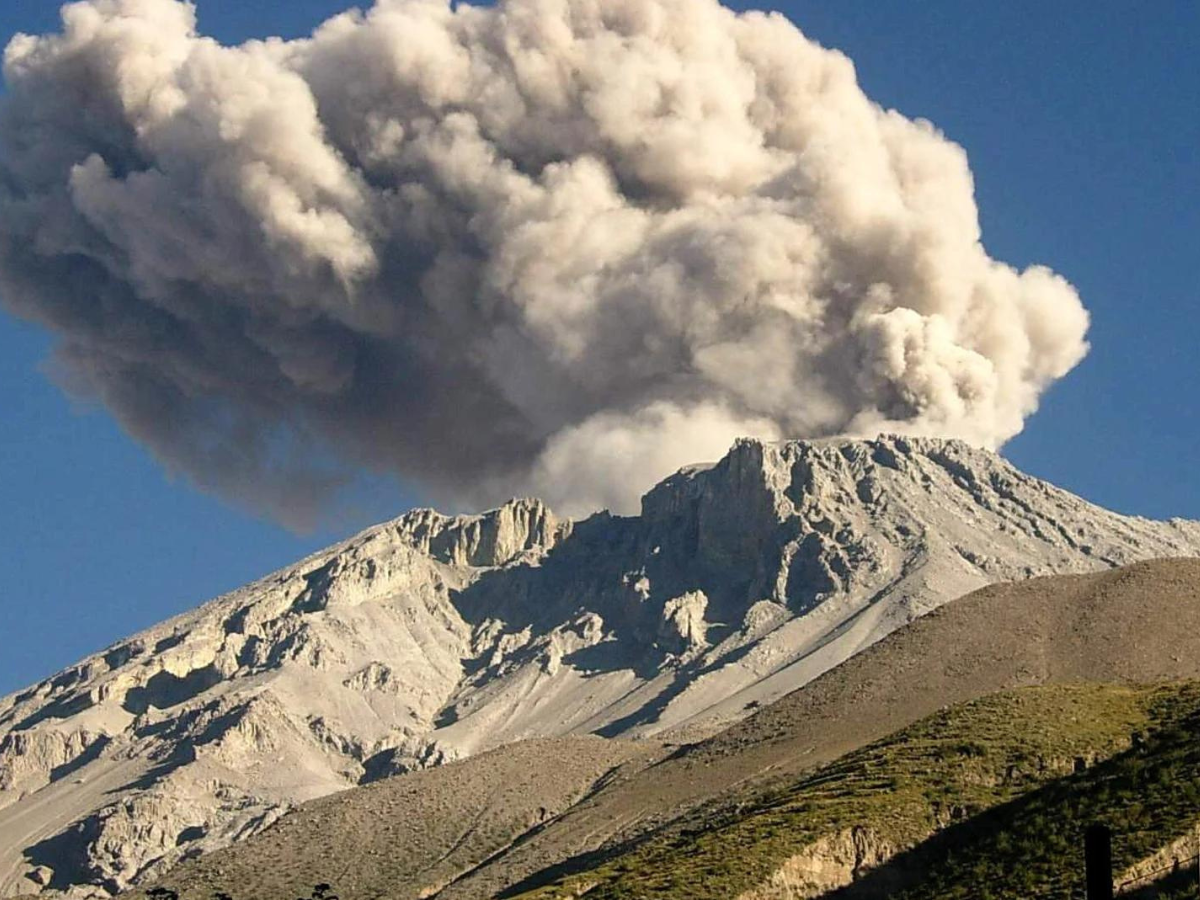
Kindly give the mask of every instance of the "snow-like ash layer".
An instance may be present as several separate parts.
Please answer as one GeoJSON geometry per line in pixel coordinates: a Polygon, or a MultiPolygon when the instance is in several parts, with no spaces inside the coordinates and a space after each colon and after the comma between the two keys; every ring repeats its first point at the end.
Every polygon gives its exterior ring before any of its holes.
{"type": "Polygon", "coordinates": [[[739,442],[718,465],[685,469],[646,494],[640,517],[561,521],[537,501],[515,501],[482,516],[450,518],[418,510],[103,652],[20,694],[0,699],[0,897],[34,889],[26,873],[48,864],[52,887],[97,882],[112,890],[163,870],[184,855],[220,847],[263,828],[292,804],[391,774],[434,765],[526,737],[588,734],[631,736],[709,729],[794,690],[922,613],[990,582],[1101,569],[1142,559],[1200,554],[1200,524],[1121,517],[1019,472],[997,456],[959,442],[888,437],[874,441],[739,442]]]}
{"type": "Polygon", "coordinates": [[[994,448],[1019,431],[1045,388],[1083,358],[1088,317],[1071,285],[1041,266],[1018,272],[984,252],[966,154],[928,124],[873,105],[844,55],[817,46],[781,15],[736,14],[711,0],[502,0],[490,9],[442,0],[390,0],[330,20],[309,39],[223,46],[197,33],[193,6],[173,0],[87,0],[65,6],[61,35],[15,38],[7,48],[0,142],[0,295],[8,308],[59,333],[58,366],[65,384],[98,398],[165,462],[206,486],[303,522],[338,481],[308,454],[398,471],[442,503],[492,504],[516,489],[542,496],[566,513],[635,510],[642,490],[694,458],[715,458],[736,438],[897,432],[955,437],[994,448]]]}

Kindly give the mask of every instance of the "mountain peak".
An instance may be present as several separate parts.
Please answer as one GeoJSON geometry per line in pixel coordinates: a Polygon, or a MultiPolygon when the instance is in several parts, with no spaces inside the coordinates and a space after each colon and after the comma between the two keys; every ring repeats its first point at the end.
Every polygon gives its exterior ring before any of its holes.
{"type": "Polygon", "coordinates": [[[451,565],[478,567],[494,567],[504,565],[527,553],[546,552],[571,532],[570,520],[560,519],[539,499],[512,499],[496,509],[477,515],[449,517],[430,509],[413,510],[392,523],[401,539],[432,558],[451,565]]]}
{"type": "MultiPolygon", "coordinates": [[[[809,609],[834,595],[864,600],[863,590],[883,590],[920,558],[923,579],[934,575],[967,589],[989,581],[1128,563],[1151,536],[1166,555],[1184,553],[1196,538],[1195,526],[1178,522],[1146,528],[1139,520],[1118,516],[1020,471],[994,453],[961,441],[886,435],[873,440],[837,439],[772,442],[741,440],[715,465],[688,468],[665,480],[643,498],[643,524],[657,533],[694,535],[695,572],[706,570],[715,559],[719,568],[736,569],[755,559],[776,559],[745,600],[764,597],[798,610],[809,609]]],[[[924,590],[910,597],[913,610],[927,609],[924,590]]]]}
{"type": "Polygon", "coordinates": [[[817,495],[832,483],[845,484],[850,480],[867,482],[860,490],[869,494],[874,473],[880,468],[904,472],[911,464],[921,469],[919,458],[956,471],[966,480],[978,480],[980,473],[1003,469],[1017,472],[993,452],[975,447],[962,440],[884,435],[874,439],[834,438],[770,442],[752,438],[737,439],[728,454],[715,464],[690,466],[663,481],[643,498],[643,516],[654,518],[697,491],[718,490],[723,494],[741,495],[743,499],[763,488],[780,502],[790,499],[793,509],[803,495],[817,495]]]}

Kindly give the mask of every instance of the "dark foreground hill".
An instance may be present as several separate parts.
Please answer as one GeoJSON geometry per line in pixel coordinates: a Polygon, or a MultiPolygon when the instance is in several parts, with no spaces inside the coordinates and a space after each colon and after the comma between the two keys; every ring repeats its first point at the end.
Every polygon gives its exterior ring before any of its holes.
{"type": "MultiPolygon", "coordinates": [[[[331,880],[346,898],[475,898],[588,888],[631,898],[627,881],[649,857],[660,870],[684,871],[673,857],[653,856],[702,838],[729,877],[730,898],[750,889],[745,899],[807,895],[770,893],[769,888],[808,839],[844,842],[833,851],[855,862],[830,869],[847,880],[926,840],[938,827],[962,825],[978,813],[1052,787],[1080,757],[1090,765],[1128,753],[1137,734],[1177,733],[1192,694],[1182,687],[1175,707],[1159,692],[1122,686],[1200,678],[1200,559],[1149,562],[1098,575],[1043,578],[985,588],[919,619],[804,687],[707,740],[666,753],[659,745],[637,742],[595,752],[596,766],[573,769],[580,752],[575,743],[512,746],[438,770],[405,776],[309,804],[266,832],[227,850],[181,864],[163,882],[199,898],[223,890],[242,900],[295,897],[302,885],[331,880]],[[839,766],[866,765],[873,774],[854,783],[864,804],[893,791],[906,771],[892,768],[889,746],[907,760],[938,726],[936,717],[882,745],[862,749],[949,707],[1036,685],[1066,686],[1060,691],[1017,693],[950,712],[956,732],[935,750],[946,758],[941,775],[916,787],[893,833],[862,843],[863,812],[853,804],[830,808],[818,831],[776,827],[797,834],[743,867],[748,851],[723,831],[814,785],[815,771],[851,753],[839,766]],[[519,799],[502,827],[480,827],[479,796],[495,797],[497,788],[480,766],[522,771],[519,799]],[[1009,739],[991,732],[996,722],[1028,717],[1009,739]],[[557,780],[567,770],[577,773],[565,793],[557,780]],[[1045,769],[1030,768],[1022,753],[1046,761],[1045,769]],[[558,802],[540,800],[544,786],[558,802]]],[[[1128,862],[1177,827],[1173,818],[1130,849],[1128,862]]]]}
{"type": "Polygon", "coordinates": [[[809,896],[843,900],[933,900],[1073,898],[1083,896],[1082,846],[1088,825],[1107,824],[1114,834],[1114,879],[1124,886],[1142,885],[1144,876],[1195,854],[1194,830],[1200,814],[1200,683],[1190,681],[1143,687],[1091,684],[1038,686],[1002,692],[942,711],[739,807],[692,821],[689,827],[633,847],[546,886],[518,894],[524,900],[563,900],[585,895],[591,900],[787,900],[809,896]]]}

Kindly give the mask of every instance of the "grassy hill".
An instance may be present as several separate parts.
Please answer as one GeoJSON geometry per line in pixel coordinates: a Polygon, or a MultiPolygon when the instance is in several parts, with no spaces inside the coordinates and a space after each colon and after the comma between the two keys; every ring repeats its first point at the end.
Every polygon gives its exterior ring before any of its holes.
{"type": "Polygon", "coordinates": [[[1200,811],[1200,682],[1162,686],[1054,685],[1008,691],[951,708],[851,754],[743,808],[730,809],[711,819],[696,815],[689,826],[621,852],[592,867],[517,895],[526,900],[577,897],[585,894],[591,900],[669,898],[770,900],[776,898],[826,895],[858,875],[859,881],[832,896],[936,900],[1082,896],[1081,836],[1088,823],[1100,821],[1113,827],[1115,867],[1120,873],[1189,832],[1200,811]]]}

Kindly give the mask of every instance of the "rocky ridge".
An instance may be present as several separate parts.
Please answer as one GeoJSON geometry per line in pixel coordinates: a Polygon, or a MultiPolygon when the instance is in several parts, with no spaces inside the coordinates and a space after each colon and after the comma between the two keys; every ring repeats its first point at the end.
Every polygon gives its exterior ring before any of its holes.
{"type": "Polygon", "coordinates": [[[0,896],[43,890],[102,895],[160,873],[183,858],[230,844],[263,829],[295,804],[398,773],[422,769],[525,738],[570,735],[687,737],[708,732],[806,683],[914,618],[985,584],[1047,574],[1092,571],[1148,558],[1200,554],[1200,524],[1121,517],[1020,472],[995,455],[952,441],[890,437],[872,441],[740,442],[717,465],[685,469],[645,495],[641,517],[594,516],[580,523],[561,520],[537,500],[515,501],[482,516],[447,517],[428,510],[414,511],[102,652],[27,690],[0,700],[0,896]]]}

